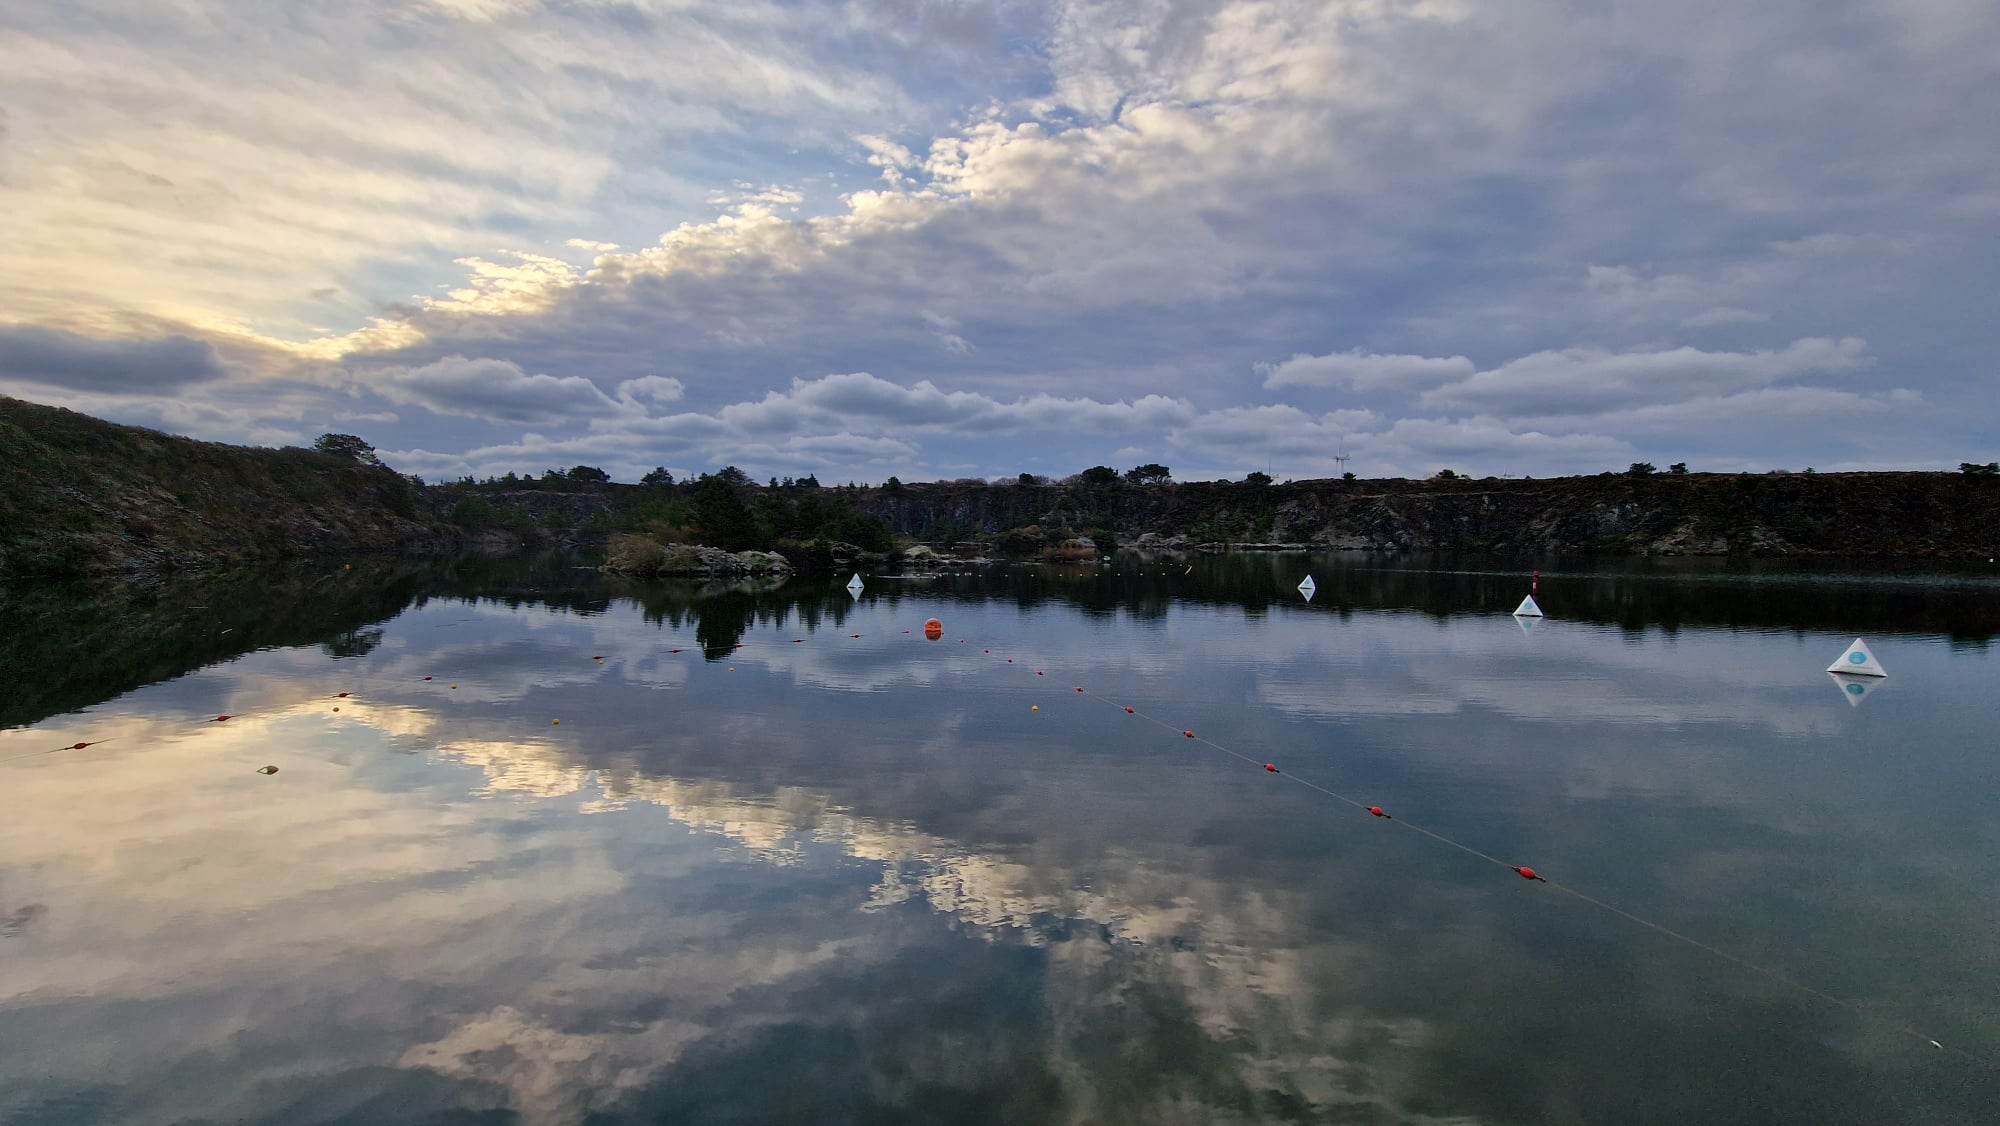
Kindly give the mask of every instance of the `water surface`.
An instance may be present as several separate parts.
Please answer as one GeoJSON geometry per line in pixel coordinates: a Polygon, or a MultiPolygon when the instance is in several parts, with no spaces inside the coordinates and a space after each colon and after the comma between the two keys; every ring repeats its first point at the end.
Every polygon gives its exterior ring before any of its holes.
{"type": "Polygon", "coordinates": [[[827,579],[770,589],[627,584],[554,560],[435,569],[290,572],[115,593],[46,589],[8,593],[0,655],[0,1117],[5,1123],[1254,1122],[1974,1122],[2000,1104],[2000,702],[2000,587],[1989,575],[1668,565],[1549,565],[1538,593],[1551,617],[1529,632],[1508,615],[1529,580],[1509,563],[1288,556],[1122,561],[1114,571],[1019,569],[924,580],[875,577],[858,601],[827,579]],[[1297,780],[1333,789],[1860,1007],[1827,1001],[1342,804],[1297,780]],[[1858,634],[1892,674],[1857,701],[1821,670],[1858,634]],[[1251,758],[1249,763],[1177,734],[1183,727],[1251,758]],[[1310,570],[1320,588],[1309,605],[1291,588],[1310,570]]]}

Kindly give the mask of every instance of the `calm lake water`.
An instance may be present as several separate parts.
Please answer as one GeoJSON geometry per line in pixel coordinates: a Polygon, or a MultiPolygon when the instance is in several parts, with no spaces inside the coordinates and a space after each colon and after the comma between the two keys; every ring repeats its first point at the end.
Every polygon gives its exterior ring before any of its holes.
{"type": "Polygon", "coordinates": [[[2000,1121],[2000,587],[1992,573],[1791,572],[1708,564],[1547,566],[1538,629],[1509,617],[1528,580],[1515,564],[1283,555],[1121,562],[1116,572],[1015,569],[927,580],[875,578],[857,601],[834,578],[759,589],[625,584],[556,560],[209,580],[120,595],[43,588],[0,600],[0,1123],[130,1123],[1960,1123],[2000,1121]],[[1857,699],[1822,671],[1859,634],[1891,674],[1857,699]],[[1839,999],[1828,1000],[1576,898],[1570,888],[1839,999]],[[1556,881],[1537,884],[1408,827],[1413,824],[1556,881]],[[1387,808],[1381,821],[1301,782],[1387,808]]]}

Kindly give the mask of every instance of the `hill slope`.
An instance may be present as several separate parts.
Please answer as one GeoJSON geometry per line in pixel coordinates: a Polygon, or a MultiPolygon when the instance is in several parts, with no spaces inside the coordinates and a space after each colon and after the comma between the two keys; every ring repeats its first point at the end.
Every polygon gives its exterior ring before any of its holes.
{"type": "Polygon", "coordinates": [[[0,576],[166,571],[253,561],[351,552],[429,554],[450,547],[455,531],[434,518],[420,488],[394,472],[301,449],[272,450],[203,442],[103,421],[76,412],[0,397],[0,576]]]}

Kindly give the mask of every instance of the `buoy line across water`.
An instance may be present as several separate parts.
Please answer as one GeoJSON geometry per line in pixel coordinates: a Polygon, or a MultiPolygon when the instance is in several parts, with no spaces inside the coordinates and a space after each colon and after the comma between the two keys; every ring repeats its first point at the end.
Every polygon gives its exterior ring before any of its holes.
{"type": "MultiPolygon", "coordinates": [[[[1514,864],[1431,829],[1313,781],[1279,769],[1276,764],[1248,755],[1129,705],[1077,686],[1075,692],[1085,698],[1101,702],[1221,753],[1347,805],[1374,818],[1387,821],[1470,856],[1505,869],[1524,880],[1542,883],[1555,891],[1815,999],[1846,1010],[1870,1022],[1969,1061],[1978,1062],[1982,1058],[1961,1049],[1949,1047],[1925,1033],[1854,1000],[1820,990],[1785,973],[1736,954],[1615,905],[1582,890],[1544,876],[1533,867],[1514,864]]],[[[1043,676],[1047,666],[1030,662],[1025,666],[1036,669],[1035,675],[1043,676]]]]}
{"type": "MultiPolygon", "coordinates": [[[[1935,1048],[1977,1063],[1983,1059],[1964,1050],[1942,1044],[1939,1040],[1851,999],[1821,990],[1783,973],[1605,901],[1582,890],[1544,876],[1533,867],[1514,864],[1450,837],[1306,778],[1282,770],[1274,763],[1245,754],[1197,733],[1077,685],[1075,694],[1110,706],[1294,784],[1299,785],[1470,856],[1505,869],[1523,880],[1544,883],[1548,888],[1801,993],[1854,1014],[1935,1048]]],[[[787,644],[738,642],[719,655],[710,656],[702,646],[686,645],[665,650],[673,655],[693,650],[712,662],[753,646],[770,649],[774,654],[808,639],[796,639],[787,644]]],[[[116,738],[109,737],[0,758],[1,764],[68,751],[79,751],[116,738]]],[[[1046,678],[1047,664],[1030,661],[1019,664],[982,641],[980,653],[1046,678]]],[[[387,677],[376,674],[353,679],[356,686],[432,682],[436,674],[413,678],[387,677]]],[[[224,713],[205,719],[183,721],[170,727],[198,728],[243,718],[240,713],[224,713]]],[[[942,623],[935,617],[924,622],[920,636],[929,643],[941,639],[942,623]]],[[[353,688],[328,695],[327,699],[348,699],[357,694],[353,688]]],[[[607,655],[592,655],[587,661],[600,668],[607,666],[607,655]]],[[[279,768],[266,766],[256,772],[275,775],[279,768]]],[[[948,651],[963,654],[969,662],[971,651],[954,648],[948,651]]]]}

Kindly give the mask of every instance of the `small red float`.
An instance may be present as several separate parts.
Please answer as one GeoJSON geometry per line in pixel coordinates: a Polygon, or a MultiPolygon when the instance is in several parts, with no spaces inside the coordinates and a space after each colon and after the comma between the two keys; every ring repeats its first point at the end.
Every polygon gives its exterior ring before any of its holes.
{"type": "Polygon", "coordinates": [[[1085,689],[1079,686],[1074,689],[1078,694],[1084,693],[1085,689]]]}
{"type": "Polygon", "coordinates": [[[1124,710],[1126,714],[1136,714],[1134,708],[1129,706],[1125,706],[1124,710]]]}
{"type": "Polygon", "coordinates": [[[1184,737],[1191,739],[1196,738],[1195,733],[1191,730],[1184,730],[1183,733],[1184,737]]]}
{"type": "Polygon", "coordinates": [[[1379,806],[1372,805],[1367,807],[1367,811],[1375,817],[1389,819],[1393,819],[1390,815],[1386,814],[1384,810],[1379,806]]]}
{"type": "Polygon", "coordinates": [[[1516,873],[1523,878],[1529,880],[1535,880],[1543,882],[1547,882],[1543,877],[1539,876],[1532,867],[1520,866],[1512,868],[1516,873]]]}
{"type": "Polygon", "coordinates": [[[1264,768],[1267,772],[1274,773],[1278,773],[1279,771],[1275,765],[1271,763],[1265,763],[1264,768]]]}
{"type": "Polygon", "coordinates": [[[211,722],[221,722],[228,721],[234,717],[230,714],[222,714],[215,716],[211,722]]]}

